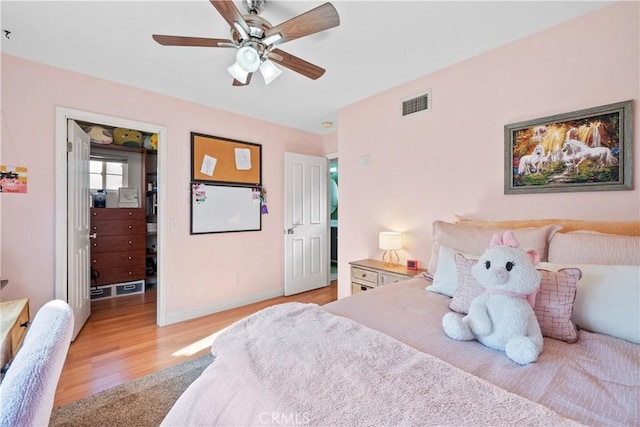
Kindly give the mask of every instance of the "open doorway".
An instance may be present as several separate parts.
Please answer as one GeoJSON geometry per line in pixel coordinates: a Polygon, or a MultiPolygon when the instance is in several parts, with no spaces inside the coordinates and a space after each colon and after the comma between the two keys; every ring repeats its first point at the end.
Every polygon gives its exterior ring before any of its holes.
{"type": "Polygon", "coordinates": [[[338,204],[338,158],[337,157],[329,157],[329,198],[330,228],[330,265],[329,276],[331,281],[337,280],[338,270],[338,217],[339,213],[338,204]]]}
{"type": "Polygon", "coordinates": [[[90,286],[91,301],[95,300],[140,293],[157,288],[157,135],[133,129],[116,128],[104,124],[77,121],[78,125],[90,136],[89,175],[90,179],[91,209],[90,222],[93,241],[90,248],[91,281],[90,286]]]}
{"type": "MultiPolygon", "coordinates": [[[[69,239],[67,221],[68,214],[74,209],[75,197],[68,196],[68,185],[70,179],[66,173],[69,168],[67,122],[71,121],[85,123],[97,123],[115,128],[138,129],[142,132],[150,134],[156,134],[158,147],[154,155],[155,159],[156,176],[149,176],[149,181],[153,180],[156,184],[158,196],[157,215],[155,216],[157,227],[157,231],[154,237],[157,251],[157,271],[155,275],[158,284],[157,288],[156,317],[157,324],[161,326],[166,324],[165,291],[161,285],[162,271],[162,236],[166,232],[163,221],[163,187],[162,182],[163,176],[159,173],[162,169],[165,148],[163,145],[166,141],[166,129],[162,126],[129,120],[82,111],[58,107],[56,111],[56,257],[55,261],[56,269],[55,297],[67,301],[73,294],[89,294],[88,290],[83,289],[75,289],[81,287],[75,275],[70,275],[68,267],[72,260],[68,258],[67,248],[69,239]]],[[[79,271],[78,275],[89,277],[90,273],[89,259],[80,263],[83,271],[79,271]]],[[[145,197],[147,186],[143,176],[140,180],[138,196],[145,197]]],[[[124,155],[109,159],[112,163],[116,160],[124,161],[124,155]]],[[[130,286],[121,290],[126,293],[130,291],[130,286]]],[[[88,236],[77,236],[86,240],[88,236]]],[[[87,211],[86,222],[90,219],[87,211]]],[[[143,211],[143,226],[145,220],[143,211]]],[[[87,165],[87,175],[89,170],[87,165]]]]}

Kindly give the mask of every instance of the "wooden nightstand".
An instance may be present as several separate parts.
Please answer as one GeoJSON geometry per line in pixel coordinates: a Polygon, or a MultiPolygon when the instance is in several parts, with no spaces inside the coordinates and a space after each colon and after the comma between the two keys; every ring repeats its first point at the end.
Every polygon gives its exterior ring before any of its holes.
{"type": "Polygon", "coordinates": [[[5,301],[0,304],[1,319],[0,328],[0,333],[2,341],[0,352],[0,369],[3,374],[6,369],[7,365],[10,364],[18,351],[26,334],[29,323],[29,308],[28,299],[17,299],[19,300],[5,301]]]}
{"type": "Polygon", "coordinates": [[[352,294],[354,294],[388,284],[410,279],[425,271],[424,269],[412,270],[408,270],[405,265],[391,266],[386,266],[383,262],[369,259],[350,262],[351,268],[351,282],[352,294]]]}

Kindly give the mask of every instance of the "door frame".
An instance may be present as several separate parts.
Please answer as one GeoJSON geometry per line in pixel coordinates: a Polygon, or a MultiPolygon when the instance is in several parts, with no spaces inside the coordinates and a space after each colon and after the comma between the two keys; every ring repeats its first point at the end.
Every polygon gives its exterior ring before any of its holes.
{"type": "Polygon", "coordinates": [[[67,301],[68,296],[67,287],[68,278],[67,269],[67,163],[67,119],[71,120],[98,123],[110,126],[134,129],[145,132],[158,134],[157,168],[158,172],[158,211],[157,216],[158,228],[157,245],[158,249],[157,272],[158,279],[157,294],[157,316],[156,323],[160,326],[166,325],[166,289],[162,282],[164,266],[163,258],[164,238],[167,232],[166,222],[164,218],[166,196],[165,169],[167,131],[165,126],[142,122],[96,113],[57,106],[55,120],[55,258],[55,284],[54,288],[55,298],[67,301]]]}
{"type": "MultiPolygon", "coordinates": [[[[333,280],[337,280],[338,273],[336,274],[336,278],[332,280],[331,272],[331,221],[330,206],[331,194],[330,181],[327,185],[327,208],[329,211],[327,215],[329,243],[328,248],[329,252],[327,256],[329,262],[328,273],[329,283],[333,280]]],[[[338,151],[334,152],[328,153],[324,156],[328,159],[328,182],[331,178],[330,165],[332,160],[338,159],[338,151]]],[[[338,267],[340,263],[338,258],[337,263],[338,267]]],[[[340,253],[338,250],[338,254],[340,253]]]]}

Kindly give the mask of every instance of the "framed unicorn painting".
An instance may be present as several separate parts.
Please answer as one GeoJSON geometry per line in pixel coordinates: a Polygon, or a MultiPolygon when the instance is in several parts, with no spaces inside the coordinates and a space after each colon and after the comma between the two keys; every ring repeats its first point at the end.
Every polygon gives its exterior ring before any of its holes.
{"type": "Polygon", "coordinates": [[[627,190],[633,189],[632,171],[633,159],[632,139],[633,119],[633,100],[621,102],[538,119],[505,125],[505,194],[588,191],[627,190]]]}

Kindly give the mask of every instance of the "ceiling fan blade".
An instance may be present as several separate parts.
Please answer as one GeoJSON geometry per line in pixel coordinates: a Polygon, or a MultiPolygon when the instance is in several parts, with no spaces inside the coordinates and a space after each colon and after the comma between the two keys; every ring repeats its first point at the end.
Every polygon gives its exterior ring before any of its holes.
{"type": "Polygon", "coordinates": [[[234,22],[236,22],[248,33],[250,32],[249,27],[246,22],[244,18],[235,5],[232,0],[210,0],[210,2],[216,9],[229,25],[230,27],[234,28],[234,22]]]}
{"type": "Polygon", "coordinates": [[[237,47],[233,41],[226,39],[192,37],[181,36],[163,35],[152,35],[153,39],[158,43],[164,46],[186,46],[209,47],[237,47]]]}
{"type": "Polygon", "coordinates": [[[246,83],[243,83],[239,81],[236,79],[233,80],[233,86],[245,86],[249,84],[251,80],[253,73],[249,73],[247,77],[247,79],[246,83]]]}
{"type": "Polygon", "coordinates": [[[280,24],[265,31],[264,38],[280,33],[281,37],[272,44],[276,45],[322,31],[338,26],[340,22],[339,16],[334,6],[330,3],[326,3],[280,24]]]}
{"type": "Polygon", "coordinates": [[[305,76],[311,79],[315,80],[322,76],[325,72],[325,69],[324,69],[295,56],[283,51],[280,49],[275,49],[270,52],[276,54],[268,57],[273,61],[289,69],[305,76]]]}

